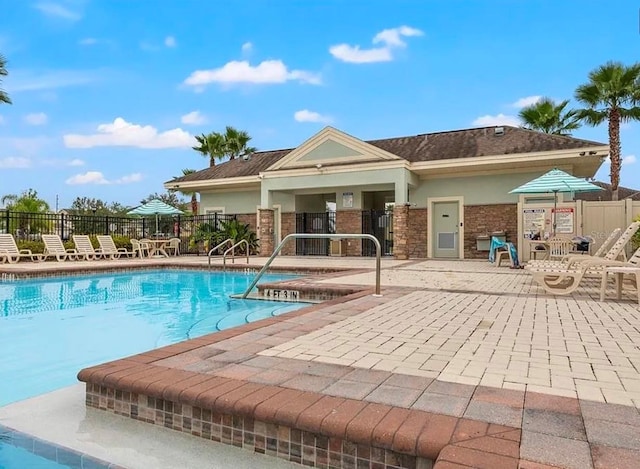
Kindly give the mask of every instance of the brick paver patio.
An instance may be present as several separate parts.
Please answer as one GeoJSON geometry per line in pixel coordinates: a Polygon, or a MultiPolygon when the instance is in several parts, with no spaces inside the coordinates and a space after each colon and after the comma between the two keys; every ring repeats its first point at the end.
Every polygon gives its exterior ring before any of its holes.
{"type": "MultiPolygon", "coordinates": [[[[640,310],[628,295],[623,301],[598,302],[598,282],[588,283],[573,296],[552,298],[532,284],[526,272],[493,267],[485,263],[428,261],[388,264],[383,273],[383,297],[360,293],[277,317],[85,370],[79,375],[87,384],[89,405],[208,438],[320,467],[422,468],[451,469],[637,468],[640,460],[640,310]]],[[[341,273],[320,282],[371,286],[372,273],[341,273]]]]}

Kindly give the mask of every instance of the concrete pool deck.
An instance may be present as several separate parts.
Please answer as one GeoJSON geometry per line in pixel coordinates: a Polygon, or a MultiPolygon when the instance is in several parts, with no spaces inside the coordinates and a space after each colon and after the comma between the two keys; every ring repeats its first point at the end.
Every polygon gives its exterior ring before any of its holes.
{"type": "MultiPolygon", "coordinates": [[[[84,370],[80,378],[87,382],[87,404],[210,439],[320,467],[434,467],[438,469],[487,468],[635,468],[640,458],[640,310],[628,295],[621,301],[598,302],[598,282],[588,282],[571,297],[550,297],[534,285],[526,272],[470,261],[383,261],[383,297],[370,296],[373,272],[336,272],[316,278],[316,283],[361,286],[363,292],[277,317],[84,370]]],[[[303,259],[283,257],[274,264],[291,270],[373,268],[373,259],[303,259]]],[[[0,272],[23,273],[40,265],[25,263],[21,267],[0,265],[0,272]]],[[[180,258],[179,265],[206,265],[206,258],[180,258]]],[[[251,259],[250,268],[259,268],[264,259],[251,259]]],[[[127,267],[147,261],[114,261],[127,267]]]]}

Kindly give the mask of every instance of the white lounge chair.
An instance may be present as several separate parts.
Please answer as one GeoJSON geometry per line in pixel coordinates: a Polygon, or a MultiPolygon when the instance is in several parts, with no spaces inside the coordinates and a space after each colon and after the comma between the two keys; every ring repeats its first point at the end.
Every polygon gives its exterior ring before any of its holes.
{"type": "Polygon", "coordinates": [[[608,260],[622,260],[626,259],[624,248],[634,235],[640,228],[640,222],[632,222],[626,229],[615,241],[612,247],[607,250],[607,246],[612,242],[615,237],[615,232],[619,233],[619,229],[614,230],[603,244],[593,256],[575,254],[571,254],[567,256],[560,261],[531,261],[527,264],[526,269],[555,268],[566,268],[585,261],[597,258],[602,258],[608,260]]]}
{"type": "Polygon", "coordinates": [[[96,252],[104,256],[111,256],[111,258],[119,258],[123,255],[129,257],[136,255],[134,251],[129,251],[125,248],[117,248],[114,241],[112,237],[108,235],[98,235],[97,237],[100,247],[96,252]]]}
{"type": "Polygon", "coordinates": [[[549,293],[556,295],[566,295],[575,291],[580,285],[582,280],[586,277],[602,277],[606,272],[606,267],[638,267],[640,260],[640,247],[627,262],[603,258],[594,258],[577,264],[573,267],[563,268],[549,268],[529,269],[533,279],[549,293]]]}
{"type": "Polygon", "coordinates": [[[1,263],[8,262],[12,264],[16,263],[23,258],[28,258],[35,262],[43,260],[43,256],[39,254],[34,254],[30,249],[19,249],[12,234],[0,234],[0,259],[1,263]]]}
{"type": "Polygon", "coordinates": [[[77,253],[76,249],[66,249],[59,235],[42,235],[42,239],[45,245],[44,252],[44,258],[55,257],[57,261],[75,260],[77,253]]]}
{"type": "Polygon", "coordinates": [[[88,260],[89,261],[97,259],[100,253],[95,251],[88,235],[73,235],[73,241],[76,248],[77,254],[78,259],[88,260]]]}

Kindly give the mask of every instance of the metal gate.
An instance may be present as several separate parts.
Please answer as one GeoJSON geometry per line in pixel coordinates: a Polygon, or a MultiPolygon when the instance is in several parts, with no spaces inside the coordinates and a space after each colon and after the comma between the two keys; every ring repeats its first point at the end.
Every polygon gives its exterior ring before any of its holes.
{"type": "MultiPolygon", "coordinates": [[[[336,223],[336,212],[323,212],[321,213],[296,213],[296,233],[319,234],[334,234],[336,223]]],[[[328,256],[330,252],[330,248],[329,239],[296,239],[296,255],[328,256]]]]}
{"type": "MultiPolygon", "coordinates": [[[[376,237],[380,243],[382,250],[382,255],[388,256],[393,255],[393,212],[382,210],[368,210],[362,212],[362,234],[370,234],[376,237]]],[[[376,249],[374,243],[370,240],[362,240],[362,256],[376,256],[376,249]]]]}

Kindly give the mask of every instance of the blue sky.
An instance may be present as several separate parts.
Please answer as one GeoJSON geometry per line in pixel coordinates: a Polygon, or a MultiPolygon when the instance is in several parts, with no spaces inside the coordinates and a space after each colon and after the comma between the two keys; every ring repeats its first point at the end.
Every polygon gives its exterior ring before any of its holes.
{"type": "MultiPolygon", "coordinates": [[[[163,191],[162,182],[181,174],[182,168],[203,169],[208,162],[191,148],[194,135],[233,126],[248,131],[259,150],[295,147],[328,123],[363,140],[515,122],[520,105],[543,95],[558,99],[572,98],[576,86],[585,82],[589,71],[610,59],[630,64],[639,58],[640,44],[638,3],[627,0],[559,2],[553,0],[431,1],[393,1],[271,0],[234,2],[233,8],[220,8],[216,2],[201,0],[164,0],[151,9],[148,2],[96,0],[5,0],[0,25],[0,52],[6,56],[10,74],[3,84],[15,104],[0,107],[0,194],[17,193],[33,186],[53,207],[58,194],[60,209],[69,205],[77,195],[134,205],[151,192],[163,191]]],[[[640,151],[639,122],[622,128],[623,157],[622,185],[640,188],[640,151]]],[[[574,136],[607,142],[606,127],[580,129],[574,136]]],[[[602,181],[609,179],[606,164],[597,175],[602,181]]]]}

